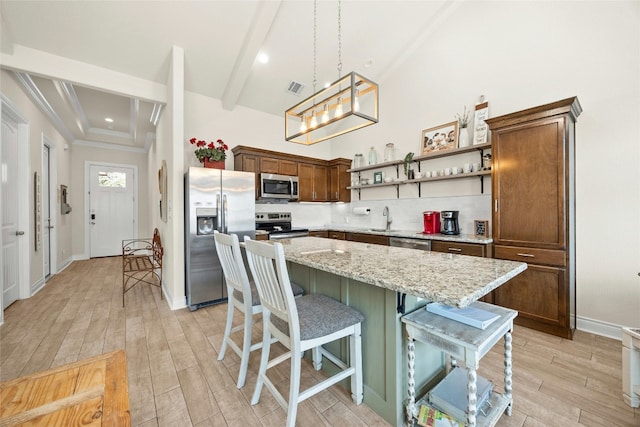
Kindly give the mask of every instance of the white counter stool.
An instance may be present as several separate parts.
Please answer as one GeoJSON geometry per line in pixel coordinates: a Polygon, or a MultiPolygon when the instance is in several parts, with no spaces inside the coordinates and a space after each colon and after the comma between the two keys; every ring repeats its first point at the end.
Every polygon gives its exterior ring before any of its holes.
{"type": "MultiPolygon", "coordinates": [[[[227,344],[231,347],[241,359],[237,387],[242,388],[245,382],[250,352],[262,347],[262,341],[251,345],[253,320],[254,315],[263,311],[255,284],[249,280],[240,250],[238,237],[234,234],[229,235],[214,231],[214,237],[217,253],[221,263],[227,287],[228,301],[227,317],[224,335],[218,358],[219,361],[224,359],[227,344]],[[242,349],[231,339],[230,335],[240,330],[244,330],[242,349]],[[235,309],[244,314],[244,322],[234,328],[232,326],[235,309]]],[[[293,295],[301,295],[304,291],[298,284],[292,284],[293,295]]]]}
{"type": "Polygon", "coordinates": [[[263,304],[263,346],[257,382],[251,403],[255,405],[259,400],[263,383],[278,402],[287,412],[287,427],[293,427],[296,421],[297,407],[299,403],[347,377],[351,377],[351,392],[353,401],[357,404],[362,403],[363,395],[361,326],[364,316],[356,310],[328,297],[318,294],[306,295],[295,299],[292,292],[282,244],[253,241],[245,237],[245,247],[250,268],[263,304]],[[315,370],[320,370],[323,355],[343,370],[306,390],[300,392],[301,358],[290,355],[298,355],[311,348],[315,370]],[[267,370],[288,359],[292,360],[288,403],[267,376],[267,370]],[[321,346],[342,338],[349,337],[349,366],[321,346]],[[272,336],[277,338],[289,351],[269,361],[270,344],[272,336]]]}

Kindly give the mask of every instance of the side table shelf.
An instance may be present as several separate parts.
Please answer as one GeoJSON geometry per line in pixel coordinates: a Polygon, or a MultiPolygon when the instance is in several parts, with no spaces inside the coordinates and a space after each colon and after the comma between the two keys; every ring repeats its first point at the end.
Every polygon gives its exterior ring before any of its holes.
{"type": "Polygon", "coordinates": [[[407,334],[408,356],[408,400],[406,409],[408,426],[414,426],[420,403],[425,401],[426,397],[415,403],[415,341],[419,341],[435,347],[462,364],[468,369],[467,401],[468,399],[466,427],[481,426],[493,427],[504,412],[511,416],[512,399],[512,339],[513,319],[518,315],[517,311],[477,301],[471,304],[471,306],[499,314],[500,318],[483,330],[428,312],[424,307],[402,317],[407,334]],[[480,361],[489,351],[504,336],[505,361],[504,378],[504,394],[493,392],[489,399],[492,409],[486,414],[477,414],[476,379],[480,361]]]}

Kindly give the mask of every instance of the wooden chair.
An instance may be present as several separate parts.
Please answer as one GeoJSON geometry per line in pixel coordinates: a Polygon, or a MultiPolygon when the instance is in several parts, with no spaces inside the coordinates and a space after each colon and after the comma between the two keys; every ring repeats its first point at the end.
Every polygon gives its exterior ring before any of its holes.
{"type": "Polygon", "coordinates": [[[161,299],[163,298],[162,287],[162,269],[163,249],[158,229],[156,227],[152,239],[126,239],[122,241],[122,254],[123,294],[123,308],[125,303],[125,293],[139,283],[146,283],[160,288],[161,299]]]}
{"type": "MultiPolygon", "coordinates": [[[[251,345],[252,337],[253,316],[263,311],[255,284],[249,279],[241,253],[237,234],[227,235],[214,230],[214,239],[217,253],[221,263],[229,297],[226,324],[222,343],[218,357],[219,362],[224,359],[226,348],[228,344],[241,359],[237,387],[242,388],[245,382],[250,352],[262,348],[262,341],[251,345]],[[231,334],[244,330],[242,349],[230,338],[231,334]],[[236,309],[244,315],[244,323],[232,328],[234,314],[236,309]]],[[[294,296],[303,294],[303,289],[296,284],[291,284],[294,296]]]]}
{"type": "Polygon", "coordinates": [[[354,403],[361,404],[363,397],[361,326],[364,316],[356,310],[321,294],[310,294],[294,299],[292,292],[282,244],[253,241],[245,237],[245,245],[249,266],[257,286],[263,307],[263,345],[256,387],[251,401],[252,405],[258,403],[264,383],[278,402],[287,412],[287,427],[293,427],[296,421],[297,407],[299,403],[347,377],[351,377],[351,393],[354,403]],[[290,357],[299,354],[312,348],[312,359],[316,370],[321,369],[323,355],[342,370],[337,373],[300,393],[301,357],[290,357]],[[267,370],[288,359],[292,360],[288,403],[267,376],[267,370]],[[322,347],[322,345],[345,337],[349,337],[349,352],[350,366],[322,347]],[[270,344],[272,336],[277,338],[289,351],[269,361],[270,344]]]}

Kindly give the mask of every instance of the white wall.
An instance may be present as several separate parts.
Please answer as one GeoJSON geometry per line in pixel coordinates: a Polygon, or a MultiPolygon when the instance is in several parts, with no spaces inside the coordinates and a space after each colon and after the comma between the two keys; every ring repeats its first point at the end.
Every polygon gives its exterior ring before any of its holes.
{"type": "Polygon", "coordinates": [[[85,234],[87,219],[85,212],[85,203],[90,188],[86,188],[85,163],[92,162],[116,165],[129,165],[136,166],[138,175],[136,179],[138,184],[138,220],[137,227],[138,237],[147,237],[151,236],[148,231],[150,221],[149,200],[149,186],[147,180],[148,173],[147,168],[147,154],[127,151],[100,148],[73,144],[69,144],[71,156],[70,167],[70,181],[60,183],[68,186],[69,198],[69,203],[73,209],[71,214],[62,217],[70,216],[72,233],[72,251],[74,259],[87,259],[90,254],[90,248],[84,244],[88,240],[85,234]]]}
{"type": "MultiPolygon", "coordinates": [[[[42,134],[55,146],[55,157],[50,160],[56,163],[58,190],[60,185],[68,185],[70,181],[70,152],[64,150],[65,141],[48,119],[31,101],[25,94],[21,87],[11,73],[5,70],[0,70],[0,90],[28,121],[29,135],[29,171],[28,175],[32,180],[34,172],[38,172],[42,177],[42,134]]],[[[29,183],[29,229],[27,233],[29,240],[29,265],[30,269],[29,280],[30,289],[41,286],[44,282],[43,249],[35,251],[34,236],[34,209],[33,182],[29,183]]],[[[66,215],[60,215],[60,202],[56,194],[51,194],[52,209],[57,211],[57,223],[53,224],[57,235],[57,255],[58,265],[63,265],[65,261],[69,259],[72,253],[71,248],[71,220],[76,212],[66,215]]],[[[55,270],[58,266],[52,266],[55,270]]]]}

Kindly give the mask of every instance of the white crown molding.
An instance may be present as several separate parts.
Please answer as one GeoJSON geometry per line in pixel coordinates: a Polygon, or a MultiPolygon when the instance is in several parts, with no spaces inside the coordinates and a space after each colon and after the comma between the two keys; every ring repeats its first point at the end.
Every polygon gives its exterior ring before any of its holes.
{"type": "Polygon", "coordinates": [[[28,74],[14,71],[14,74],[34,103],[48,116],[52,123],[60,133],[66,141],[71,142],[73,141],[73,135],[56,113],[28,74]]]}
{"type": "Polygon", "coordinates": [[[87,134],[88,130],[90,129],[90,125],[88,119],[84,110],[78,98],[74,88],[72,84],[67,82],[57,80],[53,80],[54,84],[67,100],[69,102],[76,114],[76,116],[79,120],[78,124],[83,134],[87,134]]]}
{"type": "Polygon", "coordinates": [[[148,151],[145,146],[145,148],[125,146],[121,145],[81,140],[75,140],[72,145],[84,146],[94,148],[98,148],[110,150],[131,152],[140,153],[145,153],[148,151]]]}

